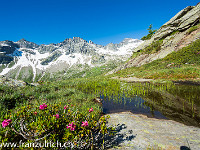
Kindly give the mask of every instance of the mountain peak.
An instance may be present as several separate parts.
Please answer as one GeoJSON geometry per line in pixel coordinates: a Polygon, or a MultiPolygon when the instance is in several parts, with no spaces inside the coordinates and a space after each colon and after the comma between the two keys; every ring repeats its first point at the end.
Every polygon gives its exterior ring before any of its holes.
{"type": "Polygon", "coordinates": [[[22,42],[27,41],[27,40],[23,38],[18,41],[18,42],[22,42]]]}
{"type": "Polygon", "coordinates": [[[31,49],[39,47],[40,46],[32,42],[26,40],[26,39],[23,38],[18,41],[16,43],[20,45],[21,48],[31,48],[31,49]]]}
{"type": "Polygon", "coordinates": [[[66,39],[62,42],[60,43],[71,43],[71,42],[75,43],[84,42],[88,42],[82,38],[78,37],[74,37],[72,38],[68,38],[66,39]]]}

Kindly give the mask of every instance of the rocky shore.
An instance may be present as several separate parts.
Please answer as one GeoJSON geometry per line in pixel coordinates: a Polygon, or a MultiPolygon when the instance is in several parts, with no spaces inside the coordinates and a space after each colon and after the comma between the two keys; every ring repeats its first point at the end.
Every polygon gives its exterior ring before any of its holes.
{"type": "Polygon", "coordinates": [[[130,112],[121,112],[123,113],[108,114],[110,115],[110,119],[108,120],[108,124],[111,125],[117,125],[121,127],[119,131],[116,136],[118,136],[122,138],[118,138],[118,144],[114,147],[110,149],[119,149],[142,150],[150,148],[150,149],[175,150],[185,150],[189,149],[194,150],[199,150],[200,148],[200,128],[195,127],[191,126],[187,126],[183,124],[170,120],[157,119],[153,118],[149,118],[143,115],[133,114],[130,112]]]}

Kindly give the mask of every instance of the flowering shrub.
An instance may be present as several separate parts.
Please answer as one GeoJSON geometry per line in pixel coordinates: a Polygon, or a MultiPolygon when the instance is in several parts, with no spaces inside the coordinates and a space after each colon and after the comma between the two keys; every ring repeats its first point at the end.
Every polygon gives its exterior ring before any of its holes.
{"type": "Polygon", "coordinates": [[[67,125],[67,130],[69,127],[71,131],[74,131],[76,127],[77,126],[73,124],[73,121],[71,124],[70,123],[68,127],[67,125]]]}
{"type": "Polygon", "coordinates": [[[57,114],[52,116],[56,117],[57,120],[59,118],[59,114],[57,114]]]}
{"type": "Polygon", "coordinates": [[[93,110],[93,108],[89,109],[89,112],[92,112],[93,110]]]}
{"type": "Polygon", "coordinates": [[[94,108],[88,108],[84,114],[80,112],[77,107],[72,105],[71,107],[65,105],[64,107],[59,104],[48,105],[44,103],[38,107],[38,106],[29,105],[21,107],[17,112],[12,114],[9,119],[5,119],[2,123],[2,127],[4,128],[3,133],[4,133],[3,138],[4,142],[17,142],[16,139],[19,141],[22,140],[30,141],[34,142],[46,140],[50,140],[53,142],[59,141],[61,143],[67,143],[66,147],[75,148],[81,148],[86,149],[97,146],[102,143],[105,135],[110,133],[110,131],[113,131],[112,128],[108,128],[106,124],[108,117],[103,116],[99,118],[99,113],[92,109],[94,108]]]}
{"type": "Polygon", "coordinates": [[[67,109],[69,107],[65,105],[64,108],[65,109],[67,109]]]}
{"type": "Polygon", "coordinates": [[[86,121],[82,122],[82,123],[81,127],[82,126],[85,127],[83,126],[87,127],[88,126],[88,122],[86,121]]]}
{"type": "Polygon", "coordinates": [[[43,110],[43,109],[47,108],[47,106],[44,102],[44,104],[40,105],[39,109],[43,110]]]}
{"type": "Polygon", "coordinates": [[[5,119],[2,123],[2,127],[4,128],[9,125],[9,124],[11,121],[11,119],[7,119],[9,120],[5,119]]]}

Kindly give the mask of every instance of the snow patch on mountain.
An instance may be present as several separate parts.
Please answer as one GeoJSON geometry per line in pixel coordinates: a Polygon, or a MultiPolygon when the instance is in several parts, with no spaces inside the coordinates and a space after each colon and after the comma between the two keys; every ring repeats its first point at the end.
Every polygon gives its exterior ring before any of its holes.
{"type": "Polygon", "coordinates": [[[9,45],[4,43],[0,43],[0,46],[3,46],[1,47],[5,46],[9,46],[9,45]]]}
{"type": "Polygon", "coordinates": [[[24,49],[18,49],[16,50],[11,54],[8,55],[17,57],[17,61],[13,67],[9,68],[7,68],[3,69],[3,70],[0,74],[0,75],[4,75],[8,73],[10,71],[17,68],[18,67],[23,68],[21,67],[26,67],[31,66],[33,70],[33,80],[35,79],[36,75],[36,68],[44,70],[45,68],[46,70],[45,66],[41,65],[40,62],[41,64],[41,59],[48,57],[50,55],[49,53],[41,54],[36,50],[33,51],[37,54],[34,55],[26,52],[21,51],[24,49]]]}
{"type": "Polygon", "coordinates": [[[73,53],[75,54],[65,55],[66,54],[61,55],[55,62],[52,63],[64,62],[68,63],[70,66],[70,67],[74,65],[75,64],[87,64],[92,67],[93,65],[91,64],[91,60],[92,56],[89,56],[78,53],[73,53]]]}

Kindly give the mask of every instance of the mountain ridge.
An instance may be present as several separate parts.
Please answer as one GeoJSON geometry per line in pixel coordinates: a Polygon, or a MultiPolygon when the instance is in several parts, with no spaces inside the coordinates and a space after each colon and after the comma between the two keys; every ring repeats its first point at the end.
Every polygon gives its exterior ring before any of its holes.
{"type": "Polygon", "coordinates": [[[39,45],[35,43],[22,39],[16,42],[5,40],[7,41],[0,41],[0,60],[1,66],[0,75],[3,75],[17,79],[30,78],[35,82],[36,76],[43,76],[47,72],[51,74],[60,71],[67,70],[73,66],[81,64],[82,65],[86,65],[91,67],[100,66],[109,62],[110,61],[119,61],[119,62],[127,60],[129,56],[131,56],[133,49],[143,42],[141,40],[128,38],[124,39],[121,43],[117,44],[109,44],[105,46],[99,45],[91,41],[87,42],[87,41],[79,37],[74,37],[72,38],[68,38],[61,42],[56,44],[52,43],[47,45],[43,44],[39,45]]]}

